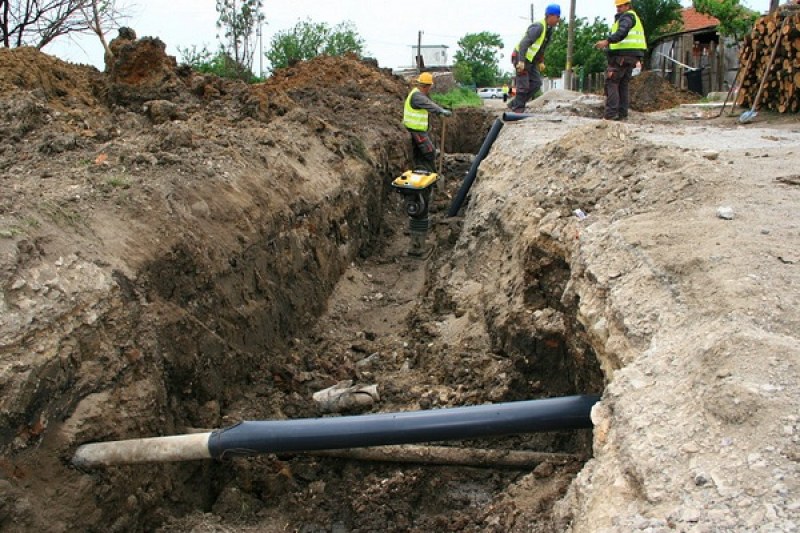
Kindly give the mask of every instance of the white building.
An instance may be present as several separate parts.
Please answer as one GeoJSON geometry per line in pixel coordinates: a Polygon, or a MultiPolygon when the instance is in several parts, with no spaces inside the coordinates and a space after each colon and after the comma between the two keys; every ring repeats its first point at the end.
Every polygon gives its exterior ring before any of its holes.
{"type": "Polygon", "coordinates": [[[447,49],[450,48],[446,45],[411,45],[411,60],[410,65],[417,66],[417,57],[418,53],[422,56],[423,62],[422,66],[426,68],[441,67],[449,66],[448,55],[447,49]]]}

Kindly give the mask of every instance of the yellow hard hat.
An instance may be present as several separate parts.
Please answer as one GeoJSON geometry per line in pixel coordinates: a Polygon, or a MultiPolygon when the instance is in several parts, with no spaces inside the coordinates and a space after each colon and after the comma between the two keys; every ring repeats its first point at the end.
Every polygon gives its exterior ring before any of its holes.
{"type": "Polygon", "coordinates": [[[617,7],[631,3],[631,0],[615,0],[615,6],[617,7]]]}
{"type": "Polygon", "coordinates": [[[427,72],[424,72],[419,75],[417,81],[419,84],[428,85],[433,85],[433,77],[431,73],[427,72]]]}

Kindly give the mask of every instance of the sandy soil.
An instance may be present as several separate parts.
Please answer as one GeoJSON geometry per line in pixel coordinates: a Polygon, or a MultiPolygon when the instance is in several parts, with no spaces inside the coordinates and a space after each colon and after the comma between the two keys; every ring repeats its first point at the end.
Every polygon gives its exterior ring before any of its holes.
{"type": "MultiPolygon", "coordinates": [[[[408,166],[410,145],[399,123],[407,82],[353,58],[322,58],[279,73],[265,84],[252,87],[198,75],[175,65],[156,39],[114,43],[120,59],[105,73],[63,63],[28,49],[0,50],[0,132],[7,141],[0,146],[0,421],[0,526],[10,531],[792,531],[798,529],[798,282],[800,123],[763,112],[752,125],[695,106],[635,113],[626,124],[596,121],[601,98],[554,91],[530,104],[531,118],[504,124],[458,218],[444,215],[487,129],[503,109],[457,110],[445,142],[447,187],[436,192],[429,258],[407,258],[407,219],[388,182],[408,166]],[[313,399],[313,393],[345,381],[378,387],[379,399],[339,414],[429,409],[587,393],[603,394],[592,413],[594,430],[542,433],[445,443],[451,447],[570,454],[571,461],[543,460],[523,468],[404,464],[302,454],[267,455],[235,460],[80,469],[70,463],[82,443],[175,434],[230,425],[242,420],[330,416],[313,399]]],[[[661,103],[683,98],[644,77],[661,103]]]]}
{"type": "MultiPolygon", "coordinates": [[[[595,455],[570,489],[570,496],[559,505],[563,528],[578,531],[680,530],[685,531],[794,531],[799,513],[793,493],[797,491],[797,317],[798,281],[796,245],[800,227],[793,215],[798,198],[796,174],[800,132],[796,118],[763,117],[759,123],[741,126],[734,117],[698,121],[696,108],[636,116],[630,124],[621,125],[571,118],[555,122],[551,116],[506,127],[483,171],[487,175],[476,192],[474,216],[479,227],[492,228],[487,240],[508,242],[507,255],[523,259],[528,248],[558,249],[567,259],[573,274],[560,299],[576,302],[578,321],[587,331],[608,382],[602,403],[595,409],[595,455]],[[580,208],[589,215],[582,222],[570,212],[580,208]],[[732,220],[719,217],[721,208],[730,208],[732,220]],[[529,149],[520,157],[519,145],[529,149]]],[[[499,255],[495,244],[486,256],[471,248],[477,262],[499,255]]]]}

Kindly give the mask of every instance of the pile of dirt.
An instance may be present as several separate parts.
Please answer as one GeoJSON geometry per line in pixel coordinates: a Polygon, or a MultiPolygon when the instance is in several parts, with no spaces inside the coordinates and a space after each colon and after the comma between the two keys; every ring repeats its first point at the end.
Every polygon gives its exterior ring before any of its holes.
{"type": "Polygon", "coordinates": [[[4,72],[0,80],[0,95],[7,95],[12,92],[37,90],[50,101],[60,102],[62,98],[70,97],[75,101],[88,100],[87,104],[98,105],[97,99],[93,97],[92,83],[102,78],[100,73],[92,67],[83,67],[70,64],[53,57],[43,54],[35,48],[28,47],[0,48],[0,71],[4,72]]]}
{"type": "MultiPolygon", "coordinates": [[[[629,88],[630,108],[638,113],[630,118],[638,120],[639,113],[648,113],[671,109],[686,103],[696,103],[702,98],[695,93],[677,88],[653,71],[645,71],[631,80],[629,88]]],[[[602,94],[583,93],[561,89],[550,89],[537,98],[528,103],[527,110],[539,113],[562,114],[567,113],[582,117],[602,118],[604,112],[605,98],[602,94]]]]}
{"type": "Polygon", "coordinates": [[[630,109],[641,112],[651,112],[674,108],[682,104],[695,103],[701,100],[701,96],[693,92],[677,88],[667,80],[654,71],[645,71],[633,78],[629,86],[630,94],[630,109]]]}
{"type": "Polygon", "coordinates": [[[397,83],[401,79],[392,75],[391,69],[377,68],[374,63],[359,60],[355,55],[348,55],[343,57],[319,56],[308,62],[300,62],[290,67],[278,70],[264,82],[263,86],[267,89],[277,89],[289,91],[299,88],[315,87],[321,90],[340,90],[346,93],[353,94],[355,98],[378,94],[405,96],[405,87],[397,83]]]}

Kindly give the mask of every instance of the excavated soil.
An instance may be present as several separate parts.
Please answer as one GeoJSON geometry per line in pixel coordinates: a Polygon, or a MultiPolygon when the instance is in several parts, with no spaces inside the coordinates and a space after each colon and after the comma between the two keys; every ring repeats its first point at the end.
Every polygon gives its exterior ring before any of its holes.
{"type": "Polygon", "coordinates": [[[674,108],[684,104],[696,103],[701,99],[699,95],[687,90],[678,89],[657,73],[652,71],[645,71],[632,79],[629,88],[630,106],[632,110],[640,112],[654,112],[674,108]]]}
{"type": "Polygon", "coordinates": [[[0,313],[0,527],[10,531],[540,531],[797,531],[800,519],[797,502],[800,434],[798,375],[798,178],[800,127],[794,117],[760,116],[757,124],[741,127],[731,115],[715,118],[674,107],[671,92],[660,85],[656,104],[644,99],[628,125],[593,120],[602,103],[561,91],[532,104],[533,117],[504,125],[458,217],[446,217],[446,211],[499,109],[458,109],[447,127],[443,176],[434,198],[428,257],[407,257],[408,224],[401,201],[388,183],[409,165],[411,146],[399,120],[409,84],[386,70],[354,58],[320,58],[279,72],[263,84],[251,86],[193,73],[164,54],[163,42],[150,38],[112,43],[118,56],[105,73],[59,61],[31,49],[0,49],[0,313]],[[543,458],[525,466],[458,466],[297,453],[213,461],[78,468],[70,460],[80,444],[204,431],[246,420],[287,419],[445,408],[577,394],[603,395],[592,412],[593,430],[549,432],[441,443],[455,450],[485,449],[541,452],[543,458]],[[377,388],[377,399],[331,414],[312,398],[315,392],[346,382],[377,388]]]}

